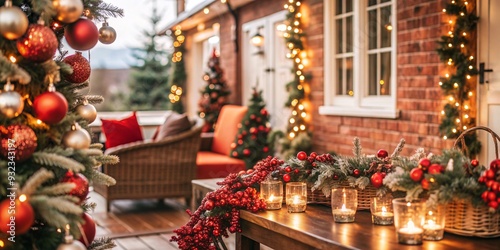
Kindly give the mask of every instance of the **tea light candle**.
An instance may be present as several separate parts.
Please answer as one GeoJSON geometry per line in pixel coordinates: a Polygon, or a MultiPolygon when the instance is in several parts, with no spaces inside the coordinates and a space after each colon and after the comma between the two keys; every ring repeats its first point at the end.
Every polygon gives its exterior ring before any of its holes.
{"type": "Polygon", "coordinates": [[[405,227],[399,229],[398,232],[398,236],[397,236],[400,243],[409,244],[420,244],[422,243],[422,239],[423,229],[416,227],[414,223],[410,220],[406,225],[405,227]]]}
{"type": "Polygon", "coordinates": [[[374,224],[381,225],[389,225],[393,224],[394,219],[394,215],[392,212],[388,212],[386,207],[384,206],[380,209],[383,211],[379,212],[372,213],[372,221],[374,224]]]}
{"type": "Polygon", "coordinates": [[[266,209],[270,210],[274,210],[281,209],[282,205],[283,197],[283,186],[281,181],[262,181],[260,185],[261,189],[260,188],[261,194],[260,193],[261,199],[263,199],[266,203],[266,209]]]}
{"type": "Polygon", "coordinates": [[[404,244],[413,245],[422,244],[423,234],[423,228],[425,212],[425,201],[421,199],[416,199],[409,202],[404,199],[406,198],[401,198],[393,200],[394,218],[394,223],[399,243],[404,244]]]}
{"type": "Polygon", "coordinates": [[[343,223],[350,222],[354,222],[357,206],[357,190],[353,189],[332,189],[331,198],[332,210],[332,214],[335,222],[343,223]]]}
{"type": "Polygon", "coordinates": [[[429,211],[426,215],[426,220],[424,225],[423,226],[424,231],[423,234],[423,239],[426,240],[442,240],[444,236],[444,218],[440,218],[445,216],[444,215],[438,211],[432,212],[434,211],[429,211]]]}
{"type": "Polygon", "coordinates": [[[306,183],[300,182],[291,182],[286,184],[286,201],[287,209],[289,213],[303,212],[306,210],[307,204],[307,187],[306,183]]]}

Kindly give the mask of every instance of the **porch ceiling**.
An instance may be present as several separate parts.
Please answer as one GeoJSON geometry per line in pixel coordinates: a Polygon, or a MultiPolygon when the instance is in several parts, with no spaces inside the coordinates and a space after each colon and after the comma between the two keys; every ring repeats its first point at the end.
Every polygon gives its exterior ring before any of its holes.
{"type": "MultiPolygon", "coordinates": [[[[219,15],[221,15],[229,11],[227,6],[219,0],[206,0],[201,3],[190,10],[180,13],[175,20],[168,24],[165,28],[161,29],[158,33],[160,35],[164,35],[168,29],[169,30],[180,24],[183,30],[188,30],[194,28],[199,24],[211,19],[219,15]],[[207,7],[211,10],[207,15],[203,11],[207,7]]],[[[233,9],[240,7],[255,0],[227,0],[230,4],[233,9]]]]}

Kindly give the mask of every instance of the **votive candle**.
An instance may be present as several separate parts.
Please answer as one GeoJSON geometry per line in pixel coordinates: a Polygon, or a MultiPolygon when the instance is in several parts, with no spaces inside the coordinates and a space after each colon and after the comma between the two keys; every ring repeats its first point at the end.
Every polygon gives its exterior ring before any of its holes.
{"type": "Polygon", "coordinates": [[[302,182],[290,182],[286,184],[286,201],[287,209],[289,213],[303,212],[306,210],[307,204],[307,187],[306,183],[302,182]]]}
{"type": "Polygon", "coordinates": [[[275,210],[280,209],[282,208],[283,196],[283,186],[281,181],[270,180],[268,181],[262,181],[260,184],[260,198],[264,200],[266,204],[266,209],[271,210],[275,210]]]}
{"type": "Polygon", "coordinates": [[[332,214],[335,222],[343,223],[348,222],[354,222],[357,208],[357,189],[348,189],[342,188],[344,189],[332,189],[331,196],[332,214]]]}

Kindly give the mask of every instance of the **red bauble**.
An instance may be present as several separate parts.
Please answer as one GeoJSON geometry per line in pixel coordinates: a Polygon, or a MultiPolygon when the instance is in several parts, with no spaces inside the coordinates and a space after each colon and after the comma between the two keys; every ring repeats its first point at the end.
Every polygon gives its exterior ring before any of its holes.
{"type": "Polygon", "coordinates": [[[429,188],[429,182],[428,180],[424,178],[424,179],[421,180],[421,184],[422,188],[428,190],[429,188]]]}
{"type": "Polygon", "coordinates": [[[96,233],[96,225],[91,216],[87,213],[83,213],[83,216],[82,216],[84,220],[83,224],[79,225],[80,233],[81,231],[81,236],[79,240],[81,242],[87,247],[91,244],[95,237],[96,233]]]}
{"type": "Polygon", "coordinates": [[[244,156],[249,156],[251,153],[252,152],[248,149],[244,149],[243,152],[244,156]]]}
{"type": "Polygon", "coordinates": [[[378,188],[382,186],[383,184],[383,175],[381,173],[377,172],[372,175],[370,179],[372,185],[376,188],[378,188]]]}
{"type": "Polygon", "coordinates": [[[300,160],[302,161],[307,159],[307,153],[303,152],[305,151],[301,151],[297,153],[297,157],[299,161],[300,160]]]}
{"type": "Polygon", "coordinates": [[[269,152],[269,147],[265,146],[264,146],[262,150],[264,153],[265,153],[269,152]]]}
{"type": "Polygon", "coordinates": [[[75,22],[68,25],[65,29],[64,36],[66,40],[70,47],[76,50],[88,50],[92,48],[97,44],[99,36],[99,32],[97,27],[92,21],[85,18],[81,18],[75,22]]]}
{"type": "Polygon", "coordinates": [[[498,172],[496,171],[500,170],[500,159],[497,159],[493,160],[490,164],[490,169],[494,171],[494,172],[498,172]]]}
{"type": "Polygon", "coordinates": [[[36,114],[37,118],[48,124],[55,124],[61,121],[65,116],[68,111],[68,105],[66,100],[64,96],[58,92],[54,91],[54,92],[49,91],[35,97],[33,104],[33,107],[36,114]]]}
{"type": "Polygon", "coordinates": [[[431,174],[437,174],[441,173],[444,168],[439,164],[435,163],[433,164],[431,164],[428,169],[428,173],[431,174]]]}
{"type": "Polygon", "coordinates": [[[83,57],[81,52],[76,52],[75,54],[67,57],[63,59],[63,63],[64,62],[70,65],[73,69],[73,73],[65,76],[65,79],[73,83],[82,83],[86,81],[90,76],[91,72],[91,69],[89,61],[84,57],[83,57]]]}
{"type": "Polygon", "coordinates": [[[420,167],[423,171],[427,171],[427,170],[430,166],[431,165],[431,161],[427,158],[422,158],[421,160],[420,158],[419,165],[419,169],[420,167]]]}
{"type": "Polygon", "coordinates": [[[58,41],[53,31],[48,27],[43,25],[37,24],[31,24],[26,32],[16,43],[17,49],[22,56],[27,59],[34,62],[43,62],[48,60],[52,58],[56,52],[58,45],[58,41]]]}
{"type": "Polygon", "coordinates": [[[80,204],[85,200],[89,192],[89,184],[87,179],[83,174],[79,173],[74,174],[72,171],[68,171],[61,181],[62,182],[70,183],[74,183],[76,187],[72,189],[69,194],[78,197],[80,200],[80,204]]]}
{"type": "Polygon", "coordinates": [[[486,170],[484,175],[487,179],[492,180],[495,178],[495,172],[493,170],[489,169],[490,170],[486,170]]]}
{"type": "MultiPolygon", "coordinates": [[[[471,164],[473,167],[477,167],[479,165],[479,161],[477,159],[473,159],[472,161],[471,159],[471,164]]],[[[492,162],[493,164],[493,161],[492,162]]]]}
{"type": "Polygon", "coordinates": [[[32,206],[26,201],[22,202],[18,199],[12,200],[8,197],[0,203],[0,231],[6,234],[10,235],[10,231],[15,228],[15,235],[20,235],[28,231],[31,227],[34,222],[35,216],[32,206]],[[11,218],[16,218],[12,222],[11,218]]]}
{"type": "Polygon", "coordinates": [[[285,170],[285,172],[289,173],[289,172],[293,171],[292,170],[290,166],[286,166],[284,170],[285,170]]]}
{"type": "Polygon", "coordinates": [[[284,174],[283,176],[283,180],[284,182],[288,182],[292,179],[291,178],[289,174],[284,174]]]}
{"type": "Polygon", "coordinates": [[[14,161],[23,161],[31,157],[36,149],[37,145],[37,139],[36,135],[33,130],[29,127],[25,125],[11,125],[7,127],[0,126],[1,150],[1,155],[6,158],[14,157],[14,161]]]}
{"type": "Polygon", "coordinates": [[[268,111],[264,108],[260,110],[261,115],[266,116],[268,115],[268,111]]]}
{"type": "Polygon", "coordinates": [[[379,158],[384,158],[388,157],[388,152],[386,150],[382,149],[380,149],[379,151],[378,149],[377,156],[379,158]]]}
{"type": "Polygon", "coordinates": [[[360,170],[358,169],[354,169],[353,172],[353,176],[355,177],[359,177],[360,175],[360,170]]]}
{"type": "Polygon", "coordinates": [[[413,181],[418,182],[420,182],[424,176],[424,173],[422,169],[420,168],[413,168],[410,172],[410,177],[413,181]]]}

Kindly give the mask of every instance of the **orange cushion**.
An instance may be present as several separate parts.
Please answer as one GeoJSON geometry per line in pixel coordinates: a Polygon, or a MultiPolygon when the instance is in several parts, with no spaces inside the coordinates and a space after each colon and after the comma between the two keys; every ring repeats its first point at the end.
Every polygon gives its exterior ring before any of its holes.
{"type": "Polygon", "coordinates": [[[219,178],[223,178],[227,176],[231,173],[237,173],[242,170],[246,170],[245,162],[242,160],[233,158],[223,155],[211,152],[205,151],[199,151],[197,155],[197,179],[219,178]]]}
{"type": "Polygon", "coordinates": [[[247,111],[247,106],[228,105],[222,106],[222,108],[217,121],[215,129],[214,134],[211,151],[228,156],[230,156],[231,149],[230,146],[234,141],[238,131],[238,125],[242,120],[247,111]]]}

